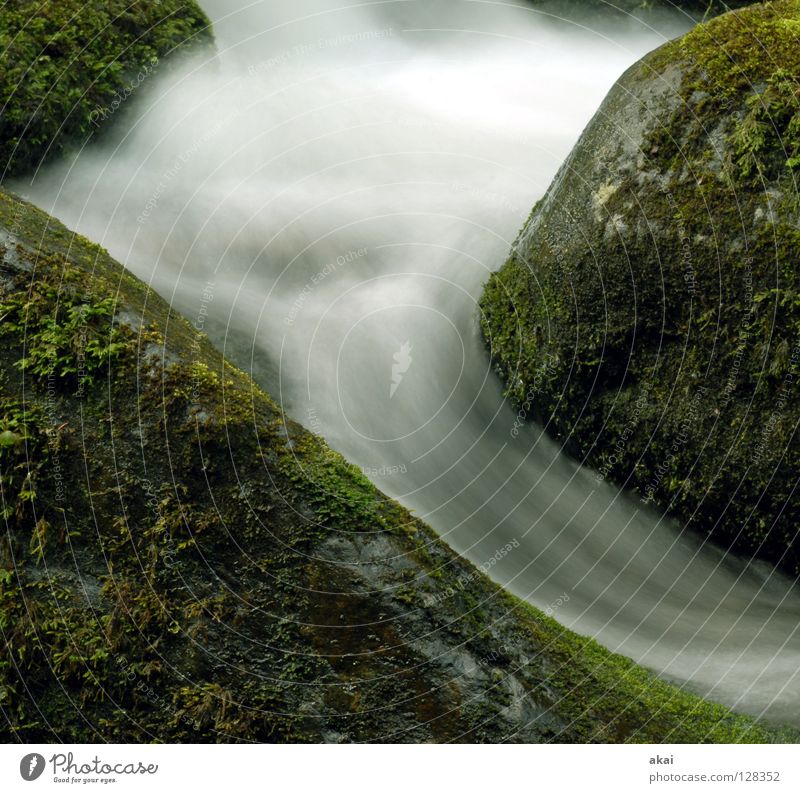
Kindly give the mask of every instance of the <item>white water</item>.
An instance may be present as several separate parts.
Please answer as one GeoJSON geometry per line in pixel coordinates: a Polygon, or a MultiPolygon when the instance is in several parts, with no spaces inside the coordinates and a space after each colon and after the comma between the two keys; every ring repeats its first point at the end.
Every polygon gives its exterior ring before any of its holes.
{"type": "Polygon", "coordinates": [[[480,565],[514,537],[521,546],[490,569],[497,580],[544,609],[562,600],[554,615],[559,621],[714,699],[782,722],[800,720],[800,598],[789,582],[763,565],[746,566],[689,537],[574,464],[533,425],[513,439],[514,413],[504,401],[478,334],[476,300],[489,272],[501,265],[519,228],[616,77],[637,58],[687,26],[685,18],[664,16],[656,29],[620,17],[604,32],[511,5],[460,0],[381,2],[331,10],[310,1],[206,2],[215,22],[220,55],[216,64],[159,80],[126,120],[124,139],[89,148],[74,162],[53,165],[19,191],[104,246],[196,322],[209,313],[205,328],[238,362],[248,365],[292,414],[369,472],[375,482],[430,522],[453,547],[480,565]],[[406,371],[391,379],[395,353],[406,371]]]}

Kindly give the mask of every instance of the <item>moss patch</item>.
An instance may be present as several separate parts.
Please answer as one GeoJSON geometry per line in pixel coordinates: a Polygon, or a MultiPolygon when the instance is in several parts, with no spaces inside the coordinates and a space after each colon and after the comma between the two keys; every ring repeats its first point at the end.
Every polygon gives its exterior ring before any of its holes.
{"type": "Polygon", "coordinates": [[[122,0],[110,0],[102,3],[65,0],[44,3],[26,0],[3,5],[0,21],[0,179],[34,170],[43,160],[82,145],[120,110],[127,100],[157,71],[170,68],[169,57],[177,52],[212,45],[209,21],[192,0],[168,0],[129,3],[122,0]]]}

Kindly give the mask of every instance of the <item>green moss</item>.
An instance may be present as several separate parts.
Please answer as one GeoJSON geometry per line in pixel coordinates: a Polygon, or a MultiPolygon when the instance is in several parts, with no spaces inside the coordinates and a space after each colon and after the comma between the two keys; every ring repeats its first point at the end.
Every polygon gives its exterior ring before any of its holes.
{"type": "Polygon", "coordinates": [[[0,516],[7,521],[14,519],[20,521],[29,511],[37,496],[37,482],[39,473],[48,460],[49,445],[47,441],[43,412],[37,405],[27,406],[21,401],[11,398],[0,398],[0,495],[2,499],[0,506],[0,516]]]}
{"type": "Polygon", "coordinates": [[[715,90],[729,96],[751,91],[759,86],[770,82],[776,74],[788,74],[796,78],[800,70],[800,53],[796,44],[800,33],[800,4],[795,0],[777,0],[773,2],[757,4],[722,16],[705,25],[699,26],[677,41],[664,48],[660,54],[661,62],[672,61],[679,57],[688,58],[693,66],[688,79],[710,83],[715,90]]]}
{"type": "MultiPolygon", "coordinates": [[[[582,691],[581,701],[572,704],[574,718],[586,731],[587,737],[600,734],[613,741],[625,734],[627,725],[645,723],[645,730],[634,732],[629,741],[646,743],[652,733],[662,734],[666,742],[692,740],[715,743],[761,742],[770,740],[770,735],[747,718],[735,715],[723,707],[699,700],[689,692],[659,680],[625,657],[604,652],[594,641],[563,631],[559,636],[556,623],[550,622],[551,637],[549,647],[560,661],[547,682],[557,687],[567,697],[571,692],[582,691]],[[595,724],[591,707],[603,708],[610,705],[616,716],[610,723],[595,724]]],[[[530,610],[526,603],[523,610],[530,610]]]]}
{"type": "Polygon", "coordinates": [[[727,14],[710,24],[698,27],[676,43],[665,48],[661,54],[662,59],[688,58],[691,66],[686,84],[732,101],[745,97],[746,112],[738,119],[731,135],[739,175],[746,178],[765,169],[764,154],[782,149],[786,166],[793,168],[800,164],[800,51],[797,44],[800,33],[800,4],[795,0],[783,0],[727,14]]]}
{"type": "Polygon", "coordinates": [[[155,72],[169,68],[168,56],[195,46],[211,46],[210,22],[192,0],[167,0],[130,3],[119,0],[86,3],[75,0],[42,3],[26,0],[4,5],[0,18],[0,93],[3,103],[0,115],[0,179],[34,170],[44,159],[81,146],[104,122],[109,121],[155,72]]]}
{"type": "Polygon", "coordinates": [[[37,282],[28,292],[12,295],[8,301],[0,303],[0,336],[21,335],[24,339],[24,355],[14,364],[22,371],[44,378],[55,376],[62,380],[74,381],[79,389],[84,388],[95,374],[131,347],[124,337],[124,333],[109,321],[113,318],[115,302],[112,295],[93,303],[85,301],[81,293],[78,271],[66,265],[61,271],[58,286],[45,282],[43,291],[39,291],[37,282]]]}

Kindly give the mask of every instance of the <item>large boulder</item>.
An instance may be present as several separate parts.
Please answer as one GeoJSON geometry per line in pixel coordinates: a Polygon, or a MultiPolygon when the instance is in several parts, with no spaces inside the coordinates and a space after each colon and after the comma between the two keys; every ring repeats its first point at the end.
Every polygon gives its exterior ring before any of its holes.
{"type": "Polygon", "coordinates": [[[174,67],[176,54],[214,46],[208,19],[193,0],[147,0],[130,4],[127,0],[64,0],[43,3],[39,0],[19,0],[0,6],[0,179],[34,170],[45,158],[78,148],[113,119],[120,117],[129,99],[145,90],[152,75],[174,67]]]}
{"type": "Polygon", "coordinates": [[[482,327],[510,395],[576,455],[596,468],[599,476],[637,490],[643,502],[654,504],[726,547],[775,562],[794,574],[800,572],[800,497],[796,491],[800,449],[796,434],[800,417],[800,205],[797,182],[800,171],[800,2],[781,0],[724,14],[644,58],[619,79],[519,235],[507,264],[489,280],[482,301],[482,327]]]}

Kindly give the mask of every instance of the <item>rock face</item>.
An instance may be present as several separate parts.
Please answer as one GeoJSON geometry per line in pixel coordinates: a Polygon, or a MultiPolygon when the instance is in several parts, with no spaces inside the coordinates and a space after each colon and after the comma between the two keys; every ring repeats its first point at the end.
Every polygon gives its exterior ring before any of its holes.
{"type": "Polygon", "coordinates": [[[142,90],[153,73],[172,67],[175,53],[213,45],[209,20],[193,0],[149,0],[132,4],[124,0],[62,0],[42,3],[38,0],[18,0],[0,8],[0,179],[34,170],[43,159],[82,145],[108,121],[121,115],[127,100],[142,90]]]}
{"type": "Polygon", "coordinates": [[[724,14],[643,59],[619,79],[522,231],[505,266],[488,283],[482,301],[483,330],[511,395],[602,477],[637,490],[644,501],[654,503],[728,548],[771,560],[792,573],[800,572],[800,547],[796,539],[800,505],[797,493],[800,341],[800,204],[797,181],[800,171],[800,46],[800,2],[784,0],[724,14]]]}
{"type": "Polygon", "coordinates": [[[5,530],[0,541],[0,708],[0,738],[27,741],[238,741],[394,741],[760,741],[770,736],[762,727],[655,679],[635,664],[565,630],[551,619],[504,592],[440,541],[429,528],[376,490],[359,471],[287,417],[245,374],[228,364],[201,334],[99,248],[21,200],[0,189],[0,475],[5,530]]]}

